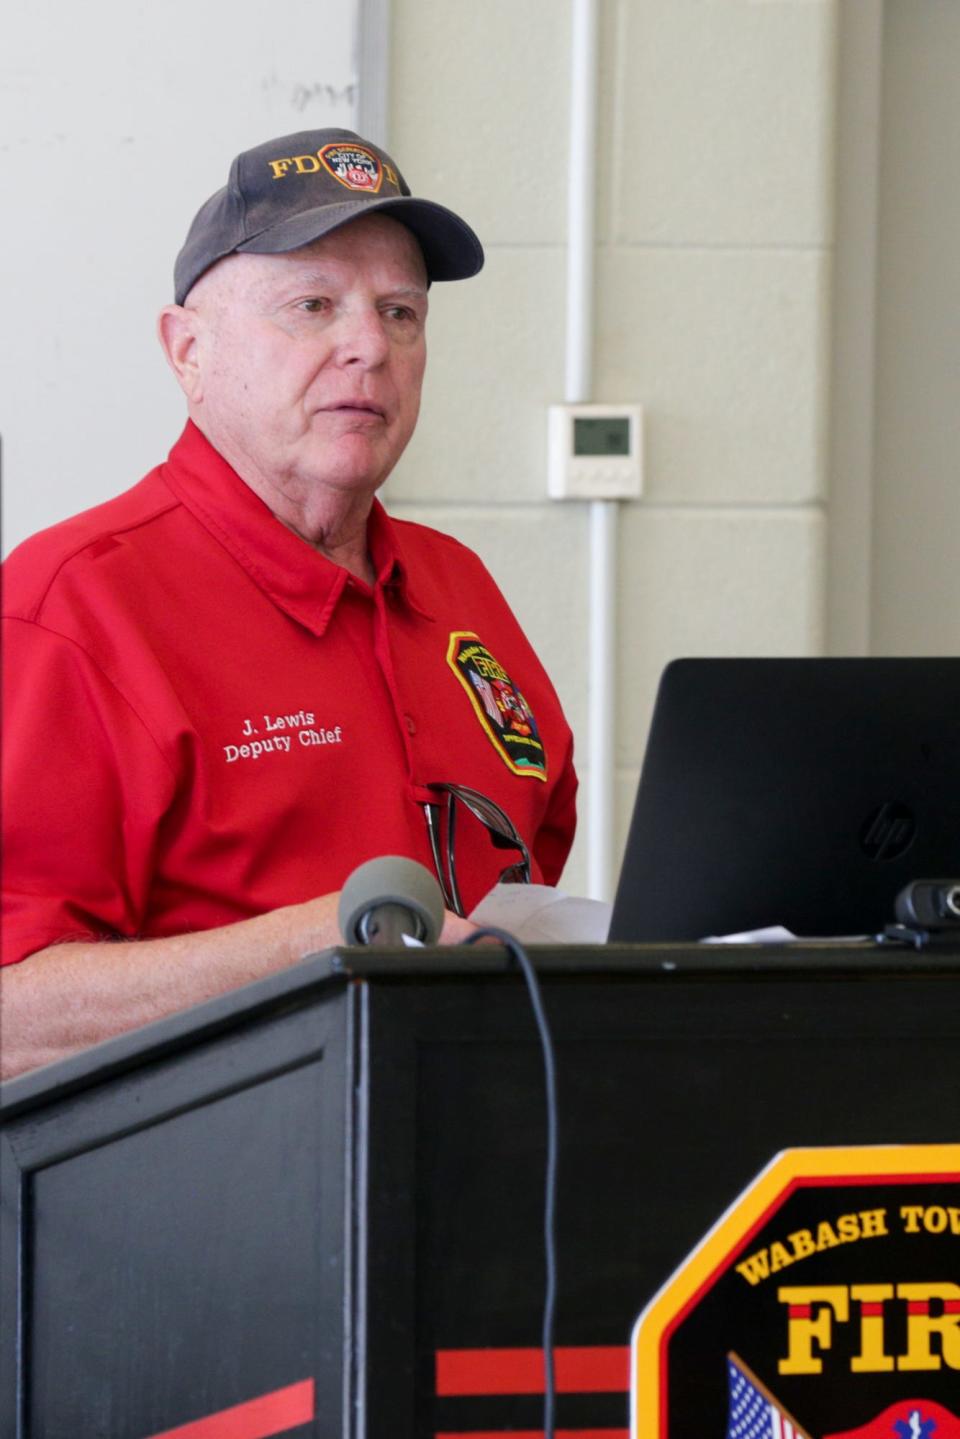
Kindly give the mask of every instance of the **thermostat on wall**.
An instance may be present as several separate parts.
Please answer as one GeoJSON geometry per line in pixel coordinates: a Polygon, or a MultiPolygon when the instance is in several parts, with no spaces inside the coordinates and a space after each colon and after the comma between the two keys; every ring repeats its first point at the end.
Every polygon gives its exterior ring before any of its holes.
{"type": "Polygon", "coordinates": [[[559,404],[549,406],[548,475],[548,494],[551,498],[589,500],[638,498],[642,492],[642,407],[637,405],[559,404]]]}

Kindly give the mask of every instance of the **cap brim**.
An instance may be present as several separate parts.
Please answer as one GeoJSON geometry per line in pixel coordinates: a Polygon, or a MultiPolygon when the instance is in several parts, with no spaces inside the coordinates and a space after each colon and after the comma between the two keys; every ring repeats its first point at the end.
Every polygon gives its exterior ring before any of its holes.
{"type": "Polygon", "coordinates": [[[479,239],[470,227],[453,212],[434,202],[406,196],[386,196],[381,199],[365,198],[324,205],[289,217],[236,247],[239,253],[278,254],[296,250],[364,215],[376,212],[388,213],[406,226],[416,237],[423,253],[429,279],[438,281],[468,278],[479,272],[484,262],[484,253],[479,239]]]}

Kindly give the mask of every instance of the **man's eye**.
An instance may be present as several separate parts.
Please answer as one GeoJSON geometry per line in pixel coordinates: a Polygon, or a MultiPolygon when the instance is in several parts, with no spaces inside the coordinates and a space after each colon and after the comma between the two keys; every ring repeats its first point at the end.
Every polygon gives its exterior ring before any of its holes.
{"type": "Polygon", "coordinates": [[[325,309],[327,305],[327,301],[321,298],[315,297],[302,300],[299,304],[299,308],[308,313],[315,313],[320,312],[325,309]]]}
{"type": "Polygon", "coordinates": [[[391,319],[403,321],[411,321],[416,320],[416,312],[409,307],[397,305],[389,307],[387,313],[391,319]]]}

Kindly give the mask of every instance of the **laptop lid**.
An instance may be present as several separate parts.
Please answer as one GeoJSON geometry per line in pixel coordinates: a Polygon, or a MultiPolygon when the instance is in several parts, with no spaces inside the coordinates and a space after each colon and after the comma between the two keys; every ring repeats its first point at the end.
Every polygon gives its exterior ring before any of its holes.
{"type": "Polygon", "coordinates": [[[803,936],[876,933],[893,920],[895,895],[912,879],[960,877],[960,659],[950,658],[675,660],[661,679],[612,916],[610,941],[684,941],[781,924],[803,936]]]}

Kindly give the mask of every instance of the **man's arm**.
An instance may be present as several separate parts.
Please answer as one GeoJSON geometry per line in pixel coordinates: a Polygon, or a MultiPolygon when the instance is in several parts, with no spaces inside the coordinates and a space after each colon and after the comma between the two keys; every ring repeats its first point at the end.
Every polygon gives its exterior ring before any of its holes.
{"type": "MultiPolygon", "coordinates": [[[[337,916],[338,892],[216,929],[170,938],[124,942],[79,942],[54,945],[0,970],[0,1077],[9,1078],[231,990],[298,962],[306,955],[342,942],[337,916]]],[[[457,943],[476,927],[447,912],[440,942],[457,943]]]]}

